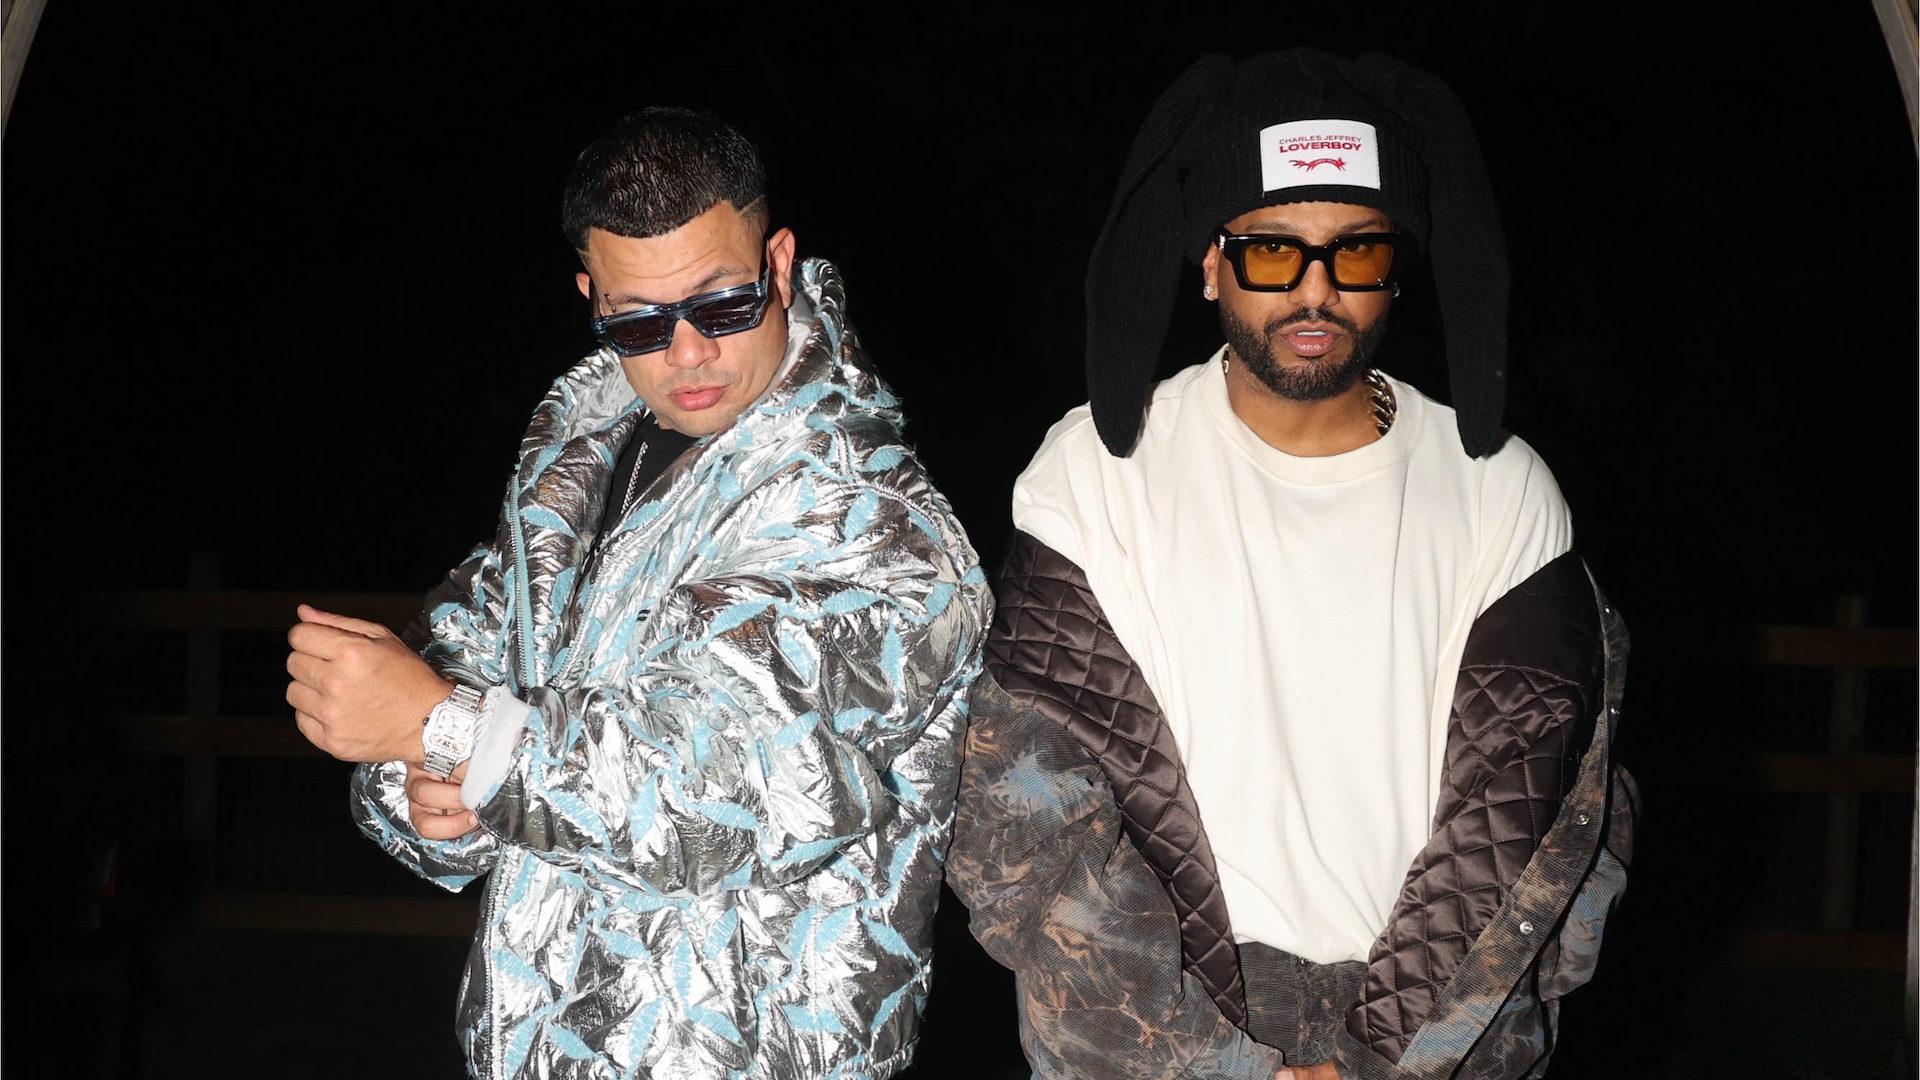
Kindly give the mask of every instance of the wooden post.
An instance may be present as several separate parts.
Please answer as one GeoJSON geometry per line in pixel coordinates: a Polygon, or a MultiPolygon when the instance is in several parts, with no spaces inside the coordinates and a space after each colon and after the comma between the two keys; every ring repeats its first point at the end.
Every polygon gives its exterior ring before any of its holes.
{"type": "Polygon", "coordinates": [[[1915,141],[1916,152],[1920,152],[1920,112],[1916,111],[1916,95],[1920,93],[1920,24],[1917,20],[1915,0],[1873,0],[1873,6],[1887,42],[1909,119],[1911,133],[1915,141]]]}
{"type": "Polygon", "coordinates": [[[0,30],[0,98],[0,132],[4,131],[5,123],[16,95],[28,53],[46,4],[46,0],[10,0],[0,18],[4,25],[0,30]]]}
{"type": "MultiPolygon", "coordinates": [[[[211,752],[185,754],[182,763],[183,793],[182,822],[185,838],[211,866],[217,829],[218,797],[218,757],[211,752]]],[[[187,630],[186,716],[203,719],[219,714],[221,631],[215,627],[187,630]]],[[[216,590],[220,586],[219,556],[205,552],[192,552],[189,561],[187,588],[194,590],[216,590]]]]}
{"type": "MultiPolygon", "coordinates": [[[[1920,1052],[1920,800],[1915,808],[1912,860],[1910,864],[1910,902],[1907,944],[1905,1031],[1909,1067],[1920,1052]]],[[[1916,792],[1920,794],[1920,756],[1916,757],[1916,792]]],[[[1916,750],[1920,752],[1920,738],[1916,739],[1916,750]]]]}
{"type": "MultiPolygon", "coordinates": [[[[1856,915],[1860,800],[1858,792],[1831,792],[1828,796],[1825,848],[1825,878],[1822,896],[1821,928],[1830,931],[1853,930],[1856,915]]],[[[1856,664],[1842,664],[1834,666],[1828,751],[1837,754],[1859,753],[1864,745],[1866,670],[1856,664]]],[[[1859,629],[1867,624],[1867,600],[1862,593],[1841,594],[1836,605],[1836,626],[1859,629]]]]}

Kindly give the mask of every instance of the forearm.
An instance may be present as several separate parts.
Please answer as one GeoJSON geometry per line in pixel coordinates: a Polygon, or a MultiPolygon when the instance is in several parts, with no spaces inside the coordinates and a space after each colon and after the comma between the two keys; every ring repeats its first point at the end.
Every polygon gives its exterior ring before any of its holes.
{"type": "Polygon", "coordinates": [[[643,701],[605,691],[560,693],[536,688],[504,775],[486,792],[474,791],[474,809],[486,830],[549,861],[611,876],[658,895],[702,894],[805,872],[850,838],[871,832],[894,804],[869,762],[836,739],[815,720],[799,742],[783,751],[812,761],[813,783],[795,782],[793,761],[770,761],[757,744],[739,742],[726,731],[733,723],[711,723],[696,736],[702,747],[653,729],[643,701]]]}
{"type": "Polygon", "coordinates": [[[1017,961],[1028,1053],[1038,1076],[1125,1080],[1141,1077],[1198,1078],[1269,1078],[1282,1064],[1280,1052],[1255,1042],[1244,1030],[1227,1020],[1197,978],[1184,971],[1178,924],[1163,887],[1114,821],[1111,853],[1105,862],[1069,876],[1062,894],[1023,948],[1002,947],[1001,954],[1017,961]]]}
{"type": "Polygon", "coordinates": [[[672,593],[656,609],[647,637],[625,643],[617,684],[531,690],[506,772],[489,792],[470,775],[476,812],[487,829],[542,858],[603,873],[659,895],[687,895],[795,879],[891,821],[918,793],[886,776],[896,755],[924,744],[953,759],[957,716],[935,723],[976,669],[950,655],[949,644],[977,631],[978,609],[956,602],[935,618],[921,618],[876,590],[789,575],[782,578],[710,579],[672,593]]]}
{"type": "Polygon", "coordinates": [[[1098,767],[1061,727],[1032,710],[1013,706],[997,685],[984,677],[975,692],[975,715],[968,738],[955,839],[948,863],[948,883],[969,908],[971,930],[990,956],[1017,973],[1024,1045],[1038,1077],[1272,1077],[1279,1057],[1228,1021],[1197,980],[1185,973],[1178,922],[1160,881],[1124,834],[1111,790],[1098,767]]]}

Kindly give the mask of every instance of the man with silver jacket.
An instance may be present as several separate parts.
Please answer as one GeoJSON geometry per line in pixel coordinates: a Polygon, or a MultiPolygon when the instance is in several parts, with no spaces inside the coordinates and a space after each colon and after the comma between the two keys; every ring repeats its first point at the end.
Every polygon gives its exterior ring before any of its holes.
{"type": "Polygon", "coordinates": [[[305,735],[333,756],[358,762],[351,797],[358,826],[409,869],[451,890],[490,874],[459,1004],[459,1030],[473,1075],[487,1077],[887,1077],[910,1062],[929,982],[931,934],[957,779],[957,747],[992,599],[966,535],[902,436],[897,400],[865,364],[834,267],[796,258],[792,231],[770,229],[763,168],[752,144],[707,114],[651,108],[624,119],[581,154],[564,197],[564,225],[585,266],[577,279],[603,346],[554,383],[525,433],[498,529],[429,597],[415,651],[381,626],[303,606],[290,636],[288,700],[305,735]]]}

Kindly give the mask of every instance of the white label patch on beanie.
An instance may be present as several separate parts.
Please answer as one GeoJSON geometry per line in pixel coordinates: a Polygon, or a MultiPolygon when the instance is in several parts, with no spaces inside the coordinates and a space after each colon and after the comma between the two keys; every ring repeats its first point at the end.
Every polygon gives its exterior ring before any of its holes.
{"type": "Polygon", "coordinates": [[[1259,132],[1264,191],[1324,184],[1339,184],[1380,189],[1380,171],[1375,128],[1369,124],[1351,120],[1328,119],[1295,121],[1270,126],[1259,132]]]}

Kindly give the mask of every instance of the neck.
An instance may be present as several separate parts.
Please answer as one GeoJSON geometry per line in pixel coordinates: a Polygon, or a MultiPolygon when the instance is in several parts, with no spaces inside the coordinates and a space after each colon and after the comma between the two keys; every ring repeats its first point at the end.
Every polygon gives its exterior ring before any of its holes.
{"type": "Polygon", "coordinates": [[[1299,401],[1279,396],[1252,375],[1237,357],[1231,357],[1225,374],[1229,403],[1234,414],[1261,440],[1281,452],[1300,457],[1330,456],[1350,451],[1379,440],[1368,385],[1363,376],[1345,390],[1330,398],[1314,401],[1299,401]]]}

